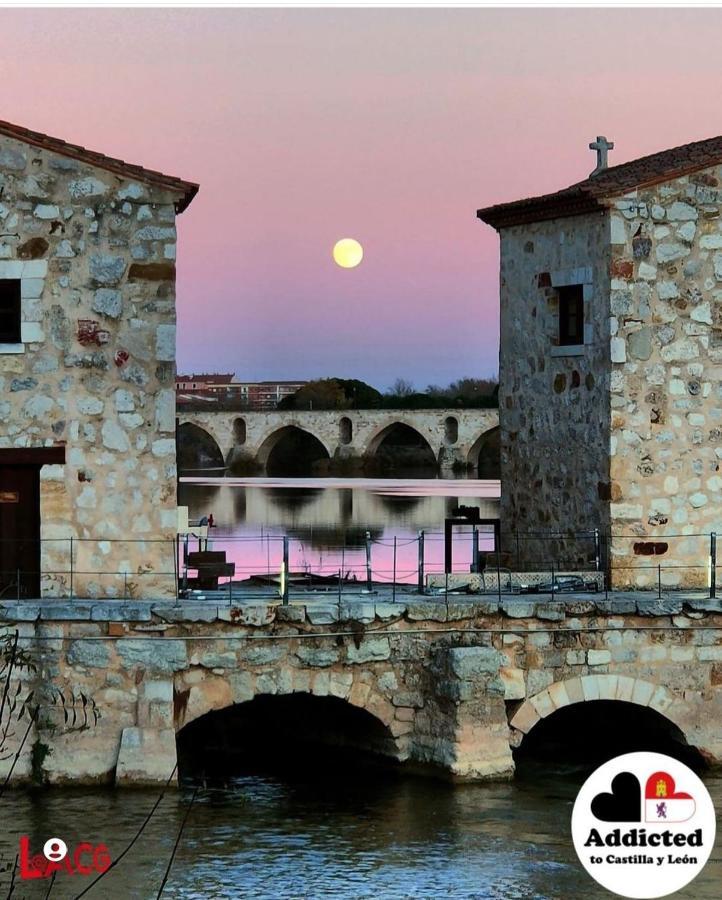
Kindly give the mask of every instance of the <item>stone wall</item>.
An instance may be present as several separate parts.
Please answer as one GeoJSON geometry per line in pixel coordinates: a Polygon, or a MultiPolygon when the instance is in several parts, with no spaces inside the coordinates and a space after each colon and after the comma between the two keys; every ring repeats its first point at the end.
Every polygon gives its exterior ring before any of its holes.
{"type": "MultiPolygon", "coordinates": [[[[500,407],[502,496],[501,501],[501,527],[507,533],[587,531],[608,526],[609,417],[608,382],[610,365],[607,310],[609,287],[608,218],[603,215],[587,215],[501,229],[500,407]],[[585,346],[579,353],[558,346],[558,286],[584,283],[585,346]]],[[[520,546],[524,562],[548,569],[550,559],[564,565],[589,562],[592,544],[587,540],[558,543],[521,539],[520,546]]]]}
{"type": "Polygon", "coordinates": [[[615,585],[647,586],[656,582],[660,563],[663,586],[708,584],[709,532],[722,530],[722,218],[722,169],[714,168],[631,193],[611,203],[611,304],[609,324],[611,362],[611,521],[616,538],[612,547],[615,585]]]}
{"type": "MultiPolygon", "coordinates": [[[[337,697],[372,714],[387,728],[393,757],[419,770],[441,772],[459,779],[506,778],[514,772],[512,751],[540,719],[569,704],[611,698],[652,708],[676,724],[711,763],[722,763],[722,601],[652,601],[630,597],[604,601],[571,597],[556,602],[521,598],[451,602],[381,603],[354,601],[283,607],[263,605],[227,608],[204,604],[179,607],[144,603],[2,604],[0,611],[9,634],[17,628],[23,643],[36,654],[38,673],[27,684],[44,705],[13,776],[17,782],[32,776],[32,747],[36,747],[35,777],[53,782],[156,782],[167,780],[176,761],[175,732],[207,713],[263,695],[302,693],[337,697]],[[86,715],[89,697],[97,706],[101,718],[86,715]],[[38,747],[47,750],[38,772],[38,747]]],[[[4,777],[13,759],[0,757],[0,778],[4,777]]],[[[17,727],[12,738],[17,744],[24,728],[17,727]]]]}
{"type": "Polygon", "coordinates": [[[44,594],[61,595],[70,593],[70,537],[73,541],[75,587],[86,596],[163,597],[174,592],[172,540],[176,528],[175,407],[175,204],[178,194],[4,137],[0,141],[0,279],[22,279],[22,344],[0,346],[0,447],[42,447],[65,442],[66,465],[45,466],[41,472],[42,560],[44,594]]]}

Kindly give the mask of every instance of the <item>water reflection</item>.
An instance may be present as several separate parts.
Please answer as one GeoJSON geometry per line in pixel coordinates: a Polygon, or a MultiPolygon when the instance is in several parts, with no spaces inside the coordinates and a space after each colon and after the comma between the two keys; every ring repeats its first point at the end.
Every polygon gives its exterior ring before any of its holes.
{"type": "MultiPolygon", "coordinates": [[[[361,580],[366,578],[366,532],[371,534],[373,580],[414,584],[418,578],[418,533],[424,531],[425,572],[443,572],[443,522],[459,504],[479,507],[482,518],[497,518],[499,502],[499,481],[404,479],[223,479],[184,479],[180,480],[179,503],[188,506],[191,521],[212,513],[217,527],[212,532],[213,549],[226,549],[228,560],[236,563],[237,579],[260,573],[279,573],[283,552],[283,535],[291,538],[289,562],[292,571],[332,574],[342,570],[361,580]]],[[[470,526],[454,529],[454,559],[460,570],[468,571],[472,560],[472,536],[470,526]]]]}
{"type": "MultiPolygon", "coordinates": [[[[164,897],[197,900],[244,897],[269,900],[304,897],[333,900],[404,900],[446,897],[455,900],[603,900],[611,896],[588,877],[575,856],[569,833],[571,809],[578,784],[553,776],[531,783],[455,786],[429,780],[400,777],[366,779],[352,769],[340,777],[291,781],[259,775],[236,778],[228,790],[202,790],[189,816],[164,897]]],[[[3,861],[14,861],[20,835],[29,834],[34,848],[56,833],[73,847],[82,840],[107,843],[114,859],[128,845],[157,798],[157,791],[95,789],[59,789],[36,794],[14,791],[11,798],[13,814],[0,833],[0,851],[3,861]]],[[[167,795],[140,840],[124,860],[102,880],[97,896],[129,898],[155,897],[191,794],[187,788],[167,795]]],[[[708,866],[690,886],[675,895],[682,900],[718,900],[722,873],[720,834],[708,866]]],[[[51,896],[60,900],[78,896],[81,878],[57,877],[51,896]]],[[[44,898],[48,884],[20,883],[13,897],[44,898]]],[[[717,807],[722,803],[722,782],[709,776],[705,780],[717,807]]],[[[0,893],[7,895],[10,872],[1,872],[0,893]]]]}

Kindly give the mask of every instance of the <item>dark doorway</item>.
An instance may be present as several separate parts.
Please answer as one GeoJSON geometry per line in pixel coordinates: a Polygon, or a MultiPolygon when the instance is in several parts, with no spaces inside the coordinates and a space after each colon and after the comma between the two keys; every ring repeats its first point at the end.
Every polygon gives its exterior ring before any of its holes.
{"type": "Polygon", "coordinates": [[[0,598],[9,599],[20,597],[40,598],[40,517],[39,466],[29,465],[5,466],[0,461],[0,598]]]}

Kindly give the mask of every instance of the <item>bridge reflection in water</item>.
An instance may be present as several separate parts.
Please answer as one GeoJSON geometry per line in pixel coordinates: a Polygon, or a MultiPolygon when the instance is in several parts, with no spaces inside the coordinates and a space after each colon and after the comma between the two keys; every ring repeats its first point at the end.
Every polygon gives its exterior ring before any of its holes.
{"type": "MultiPolygon", "coordinates": [[[[334,479],[223,479],[182,477],[179,492],[179,503],[188,506],[191,521],[212,513],[217,527],[211,532],[213,548],[226,551],[227,559],[236,563],[236,578],[280,571],[283,535],[290,536],[289,569],[334,575],[341,571],[343,576],[363,581],[366,577],[366,534],[370,533],[372,544],[372,565],[375,581],[392,581],[395,570],[397,584],[416,584],[418,571],[418,532],[424,529],[424,563],[426,573],[443,572],[444,551],[443,522],[457,504],[479,506],[482,518],[497,518],[500,489],[499,481],[452,480],[334,479]]],[[[472,528],[464,526],[455,530],[455,568],[468,571],[472,562],[472,528]]],[[[482,550],[491,549],[493,543],[481,533],[478,541],[482,550]]]]}

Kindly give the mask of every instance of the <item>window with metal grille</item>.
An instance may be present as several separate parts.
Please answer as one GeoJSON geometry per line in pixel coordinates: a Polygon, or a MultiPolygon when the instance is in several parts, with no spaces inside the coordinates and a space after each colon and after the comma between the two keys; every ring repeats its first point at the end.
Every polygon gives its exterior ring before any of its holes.
{"type": "Polygon", "coordinates": [[[21,306],[20,279],[0,279],[0,343],[21,343],[21,306]]]}
{"type": "Polygon", "coordinates": [[[559,346],[572,346],[584,344],[584,316],[583,285],[570,285],[558,288],[559,302],[559,346]]]}

